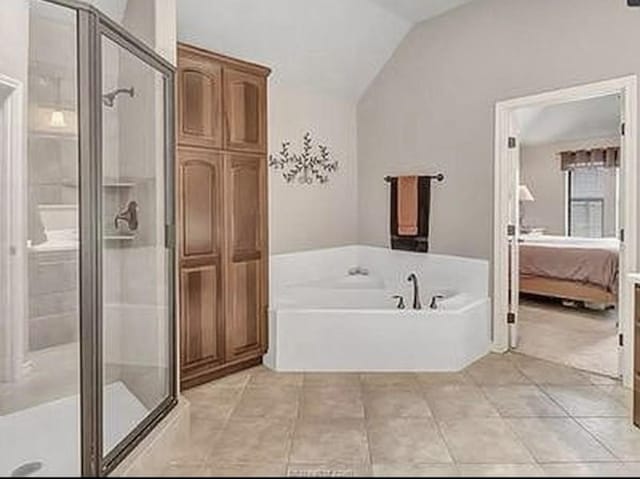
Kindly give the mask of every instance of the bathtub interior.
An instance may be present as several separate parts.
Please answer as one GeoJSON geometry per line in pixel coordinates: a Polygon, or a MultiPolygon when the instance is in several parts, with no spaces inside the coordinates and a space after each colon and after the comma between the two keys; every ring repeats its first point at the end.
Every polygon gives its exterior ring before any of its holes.
{"type": "Polygon", "coordinates": [[[436,295],[445,296],[439,303],[439,309],[450,310],[462,308],[474,302],[488,298],[488,262],[481,260],[432,254],[404,252],[369,246],[348,246],[298,253],[272,256],[270,274],[270,303],[274,309],[307,307],[313,309],[330,309],[334,308],[355,309],[396,309],[396,303],[392,295],[402,295],[409,309],[412,296],[412,285],[407,282],[407,276],[413,272],[418,278],[420,286],[420,299],[424,307],[428,307],[430,298],[436,295]],[[367,274],[348,274],[357,268],[367,274]]]}

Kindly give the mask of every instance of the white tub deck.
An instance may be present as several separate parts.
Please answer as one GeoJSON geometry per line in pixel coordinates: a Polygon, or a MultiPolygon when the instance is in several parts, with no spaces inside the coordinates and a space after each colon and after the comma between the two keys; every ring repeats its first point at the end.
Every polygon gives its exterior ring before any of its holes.
{"type": "Polygon", "coordinates": [[[488,266],[485,261],[425,254],[390,251],[382,248],[353,246],[272,257],[272,306],[269,320],[270,348],[264,363],[277,371],[458,371],[488,353],[491,344],[490,329],[490,301],[487,294],[488,266]],[[422,288],[422,310],[396,309],[392,294],[403,294],[407,308],[411,308],[411,285],[405,282],[410,272],[416,272],[422,288]],[[347,270],[357,265],[369,270],[369,276],[347,276],[347,270]],[[430,296],[441,293],[445,295],[437,310],[428,309],[430,296]]]}

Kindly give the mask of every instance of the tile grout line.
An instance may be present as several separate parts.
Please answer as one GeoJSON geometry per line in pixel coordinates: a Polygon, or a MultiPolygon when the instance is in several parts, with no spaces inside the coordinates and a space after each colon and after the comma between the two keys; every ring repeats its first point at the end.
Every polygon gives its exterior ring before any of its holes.
{"type": "Polygon", "coordinates": [[[299,388],[297,402],[297,414],[292,419],[292,425],[289,437],[285,465],[285,476],[289,477],[291,465],[291,456],[293,449],[295,437],[299,423],[303,420],[304,397],[305,379],[304,373],[302,373],[302,380],[299,388]]]}
{"type": "MultiPolygon", "coordinates": [[[[534,382],[535,386],[550,400],[566,413],[568,418],[572,420],[579,428],[587,433],[598,444],[606,451],[610,453],[612,457],[620,461],[620,458],[615,454],[601,441],[578,421],[575,416],[572,415],[570,411],[554,398],[543,388],[543,383],[534,382]]],[[[533,381],[520,367],[517,363],[515,367],[527,378],[533,381]]],[[[577,371],[582,374],[578,369],[570,368],[577,371]]],[[[552,384],[546,384],[546,386],[555,386],[552,384]]],[[[570,387],[574,385],[566,385],[570,387]]],[[[591,384],[594,388],[595,385],[591,384]]],[[[562,367],[566,367],[563,364],[562,367]]],[[[539,464],[541,463],[536,460],[539,464]]]]}
{"type": "MultiPolygon", "coordinates": [[[[619,463],[623,460],[621,458],[593,433],[591,431],[581,424],[579,420],[575,416],[570,416],[573,422],[578,425],[579,428],[586,432],[589,436],[593,438],[595,442],[599,444],[605,450],[610,453],[612,457],[616,459],[619,463]]],[[[611,417],[607,419],[612,419],[611,417]]]]}
{"type": "MultiPolygon", "coordinates": [[[[454,454],[451,446],[447,440],[445,435],[442,430],[440,422],[441,422],[436,416],[429,402],[426,390],[425,385],[421,385],[420,391],[419,391],[424,400],[427,404],[432,416],[431,417],[437,432],[444,445],[451,460],[451,463],[445,463],[452,465],[457,475],[462,474],[458,466],[458,462],[454,454]]],[[[473,381],[464,371],[460,371],[461,374],[468,379],[473,381]]]]}
{"type": "MultiPolygon", "coordinates": [[[[542,384],[537,382],[523,371],[521,367],[516,362],[509,358],[512,364],[527,380],[531,381],[531,385],[535,386],[538,390],[567,414],[565,417],[552,417],[544,418],[540,416],[533,416],[530,418],[541,419],[570,419],[589,434],[593,439],[615,458],[619,461],[619,457],[614,454],[600,441],[580,424],[571,413],[548,393],[542,386],[542,384]]],[[[521,440],[516,431],[513,424],[511,424],[510,418],[503,416],[498,410],[498,414],[507,425],[522,445],[529,453],[536,464],[541,468],[544,463],[538,460],[526,443],[521,440]]],[[[486,395],[481,386],[480,388],[483,392],[486,395]]],[[[506,385],[512,387],[515,385],[506,385]]]]}
{"type": "MultiPolygon", "coordinates": [[[[481,393],[497,412],[498,416],[511,432],[523,448],[529,455],[534,462],[528,464],[534,464],[544,473],[541,466],[533,452],[521,438],[520,438],[508,417],[504,416],[491,400],[484,389],[483,386],[478,384],[478,388],[480,389],[481,393]]],[[[527,386],[527,384],[506,384],[508,385],[494,386],[495,387],[507,387],[511,388],[515,386],[527,386]]],[[[531,379],[521,371],[516,364],[511,363],[517,371],[525,377],[529,382],[531,379]]],[[[474,380],[473,376],[471,379],[474,380]]]]}
{"type": "Polygon", "coordinates": [[[374,474],[373,464],[374,466],[370,431],[369,430],[369,416],[368,409],[365,403],[365,388],[361,374],[358,374],[358,381],[361,400],[363,408],[363,422],[365,433],[369,463],[368,466],[370,474],[373,478],[374,474]]]}
{"type": "MultiPolygon", "coordinates": [[[[244,395],[248,387],[249,382],[253,376],[253,372],[247,374],[247,378],[240,387],[240,392],[236,401],[226,418],[224,420],[221,428],[211,446],[218,443],[227,429],[232,417],[244,395]]],[[[212,462],[213,448],[211,447],[208,453],[204,455],[203,464],[206,469],[213,469],[216,465],[212,462]]]]}

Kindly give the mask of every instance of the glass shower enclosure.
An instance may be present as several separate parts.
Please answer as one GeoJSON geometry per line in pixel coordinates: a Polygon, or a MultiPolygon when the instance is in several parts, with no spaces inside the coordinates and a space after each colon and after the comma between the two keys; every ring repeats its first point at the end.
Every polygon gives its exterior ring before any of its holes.
{"type": "Polygon", "coordinates": [[[129,32],[127,24],[139,24],[146,16],[124,2],[118,18],[108,17],[92,6],[75,0],[30,0],[29,66],[26,96],[27,156],[0,167],[14,187],[0,217],[15,218],[0,225],[2,248],[0,263],[10,265],[0,273],[0,387],[0,475],[33,476],[107,475],[177,403],[174,277],[173,139],[174,69],[152,49],[129,32]]]}

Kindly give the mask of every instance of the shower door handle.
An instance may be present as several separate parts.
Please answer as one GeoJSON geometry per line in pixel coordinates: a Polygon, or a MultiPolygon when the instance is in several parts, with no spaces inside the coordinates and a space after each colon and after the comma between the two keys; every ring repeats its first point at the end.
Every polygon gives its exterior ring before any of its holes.
{"type": "Polygon", "coordinates": [[[167,249],[175,249],[176,245],[176,229],[175,224],[165,224],[165,245],[167,249]]]}

